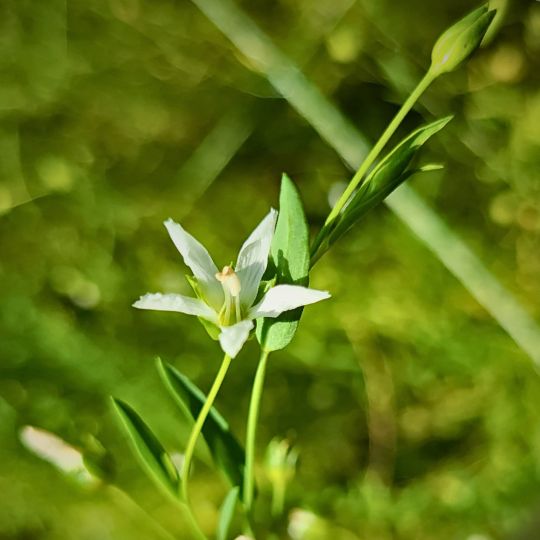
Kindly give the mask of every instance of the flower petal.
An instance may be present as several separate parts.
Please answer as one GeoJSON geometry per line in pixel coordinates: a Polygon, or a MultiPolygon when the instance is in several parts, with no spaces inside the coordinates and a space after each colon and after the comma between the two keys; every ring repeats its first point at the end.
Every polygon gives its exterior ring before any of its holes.
{"type": "Polygon", "coordinates": [[[176,294],[148,293],[135,302],[132,306],[140,309],[181,312],[186,314],[198,316],[217,324],[217,313],[202,301],[198,299],[176,294]]]}
{"type": "Polygon", "coordinates": [[[216,310],[220,309],[224,301],[224,294],[220,283],[216,280],[215,274],[219,271],[205,247],[192,236],[184,230],[182,226],[170,219],[168,219],[164,224],[174,244],[182,256],[185,263],[192,271],[208,303],[216,310]]]}
{"type": "Polygon", "coordinates": [[[295,285],[285,285],[278,285],[270,289],[264,296],[260,302],[249,311],[249,318],[269,317],[273,318],[279,316],[282,312],[290,310],[326,299],[331,296],[328,292],[295,285]]]}
{"type": "Polygon", "coordinates": [[[221,327],[221,332],[219,339],[223,351],[232,358],[235,358],[247,340],[250,332],[254,326],[253,321],[245,320],[231,326],[221,327]]]}
{"type": "Polygon", "coordinates": [[[240,298],[240,302],[244,308],[249,308],[253,303],[256,297],[259,285],[267,266],[268,258],[277,218],[277,211],[272,209],[255,229],[244,243],[239,253],[235,270],[240,280],[241,285],[240,298]]]}

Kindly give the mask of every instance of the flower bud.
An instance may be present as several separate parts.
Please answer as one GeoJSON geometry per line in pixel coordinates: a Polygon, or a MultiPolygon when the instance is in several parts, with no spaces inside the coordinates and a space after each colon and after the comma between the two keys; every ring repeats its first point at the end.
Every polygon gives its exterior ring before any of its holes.
{"type": "Polygon", "coordinates": [[[295,473],[298,456],[297,450],[291,447],[288,441],[275,438],[268,444],[265,460],[265,467],[267,475],[271,483],[278,483],[282,482],[286,484],[292,479],[295,473]]]}
{"type": "Polygon", "coordinates": [[[445,31],[439,38],[435,44],[432,51],[432,63],[430,69],[431,73],[435,76],[449,72],[455,69],[473,53],[479,46],[489,26],[495,15],[496,10],[489,10],[486,5],[470,13],[445,31]]]}
{"type": "Polygon", "coordinates": [[[268,444],[265,460],[265,471],[272,487],[272,516],[277,517],[283,514],[286,492],[288,483],[292,480],[295,474],[298,455],[297,450],[291,447],[290,443],[286,440],[282,440],[275,438],[268,444]]]}

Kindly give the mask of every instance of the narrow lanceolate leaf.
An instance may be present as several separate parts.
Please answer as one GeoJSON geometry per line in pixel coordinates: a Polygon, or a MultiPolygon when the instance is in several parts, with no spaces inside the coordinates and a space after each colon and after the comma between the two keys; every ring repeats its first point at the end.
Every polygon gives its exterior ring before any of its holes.
{"type": "Polygon", "coordinates": [[[124,402],[115,398],[111,398],[115,410],[130,440],[135,453],[145,469],[154,481],[167,492],[175,497],[178,495],[179,475],[169,455],[148,426],[134,410],[124,402]]]}
{"type": "Polygon", "coordinates": [[[222,505],[220,510],[218,523],[216,533],[216,540],[227,540],[229,536],[229,532],[234,515],[234,513],[239,494],[239,487],[233,487],[227,495],[222,505]]]}
{"type": "Polygon", "coordinates": [[[403,140],[389,153],[385,156],[373,170],[359,188],[346,208],[330,235],[329,244],[333,243],[340,237],[371,209],[382,201],[410,176],[407,169],[419,148],[431,137],[442,129],[453,118],[449,116],[420,127],[403,140]]]}
{"type": "MultiPolygon", "coordinates": [[[[243,449],[230,430],[229,425],[220,413],[213,406],[202,428],[202,434],[207,444],[213,459],[226,475],[233,486],[243,486],[245,454],[243,449]]],[[[206,399],[204,393],[184,375],[169,364],[157,358],[157,367],[160,375],[167,389],[184,414],[191,419],[196,419],[206,399]]]]}
{"type": "MultiPolygon", "coordinates": [[[[310,260],[309,251],[309,234],[308,227],[299,193],[290,178],[285,173],[282,177],[279,204],[279,213],[271,249],[271,266],[275,271],[276,284],[291,284],[307,286],[310,260]]],[[[258,320],[256,333],[261,346],[267,351],[273,351],[281,349],[287,346],[293,338],[302,312],[302,308],[289,311],[274,319],[269,318],[258,320]]]]}

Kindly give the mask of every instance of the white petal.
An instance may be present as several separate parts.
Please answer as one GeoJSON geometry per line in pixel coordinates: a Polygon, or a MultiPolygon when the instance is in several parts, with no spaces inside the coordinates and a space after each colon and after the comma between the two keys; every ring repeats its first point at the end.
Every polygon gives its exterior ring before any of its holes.
{"type": "Polygon", "coordinates": [[[251,309],[249,313],[249,318],[270,317],[278,317],[282,312],[290,310],[326,299],[331,296],[328,292],[294,285],[277,285],[269,290],[258,304],[251,309]]]}
{"type": "Polygon", "coordinates": [[[249,308],[253,303],[257,294],[258,288],[263,275],[266,269],[271,244],[275,228],[277,217],[277,211],[272,208],[267,215],[255,229],[244,243],[239,254],[235,270],[240,280],[241,285],[240,298],[241,303],[244,308],[249,308]]]}
{"type": "Polygon", "coordinates": [[[163,223],[167,229],[172,240],[178,250],[181,254],[185,263],[192,271],[207,301],[214,309],[219,310],[224,302],[224,294],[220,283],[216,280],[215,274],[219,271],[205,247],[192,236],[183,229],[181,225],[175,223],[171,218],[163,223]]]}
{"type": "Polygon", "coordinates": [[[253,321],[245,320],[231,326],[221,327],[221,333],[219,336],[219,341],[224,352],[232,358],[236,357],[239,352],[248,338],[251,330],[254,326],[253,321]]]}
{"type": "Polygon", "coordinates": [[[61,470],[68,473],[78,472],[86,470],[82,455],[79,451],[52,433],[47,431],[30,426],[24,426],[20,433],[20,439],[24,446],[38,456],[43,459],[54,465],[61,470]]]}
{"type": "Polygon", "coordinates": [[[132,306],[141,309],[179,312],[187,314],[199,316],[215,323],[217,322],[217,313],[213,310],[201,300],[177,294],[148,293],[135,302],[132,306]]]}

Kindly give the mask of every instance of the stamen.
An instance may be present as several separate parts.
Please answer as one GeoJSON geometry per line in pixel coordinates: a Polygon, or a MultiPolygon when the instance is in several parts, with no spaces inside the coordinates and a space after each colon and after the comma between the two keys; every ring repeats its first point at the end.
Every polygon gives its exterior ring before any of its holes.
{"type": "Polygon", "coordinates": [[[237,296],[235,298],[235,303],[236,321],[238,322],[242,320],[241,313],[240,298],[241,297],[237,296]]]}
{"type": "Polygon", "coordinates": [[[231,299],[230,295],[226,294],[225,307],[224,320],[226,326],[230,323],[231,315],[231,299]]]}

